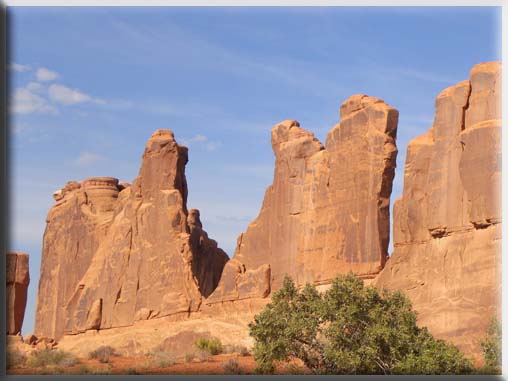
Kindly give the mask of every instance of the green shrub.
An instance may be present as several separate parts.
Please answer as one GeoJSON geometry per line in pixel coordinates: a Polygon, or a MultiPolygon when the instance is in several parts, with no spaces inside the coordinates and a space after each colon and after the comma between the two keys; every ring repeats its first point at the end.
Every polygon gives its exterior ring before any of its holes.
{"type": "Polygon", "coordinates": [[[201,338],[197,340],[195,344],[198,349],[204,350],[208,351],[211,355],[215,355],[219,354],[223,352],[223,346],[221,342],[218,338],[213,338],[209,339],[205,338],[201,338]]]}
{"type": "Polygon", "coordinates": [[[149,363],[151,366],[155,366],[163,368],[171,366],[176,363],[176,357],[173,353],[167,352],[161,349],[161,347],[158,347],[148,353],[149,363]]]}
{"type": "Polygon", "coordinates": [[[232,358],[223,364],[223,369],[225,374],[233,374],[238,375],[242,373],[241,369],[238,362],[237,358],[232,358]]]}
{"type": "Polygon", "coordinates": [[[118,356],[118,353],[116,353],[115,349],[110,346],[101,346],[96,349],[95,350],[90,352],[88,357],[91,359],[97,359],[102,363],[108,363],[111,356],[118,356]]]}
{"type": "Polygon", "coordinates": [[[6,352],[6,368],[8,369],[13,368],[20,367],[24,366],[27,360],[27,359],[26,355],[21,352],[17,349],[14,349],[8,348],[6,352]]]}
{"type": "Polygon", "coordinates": [[[27,360],[27,365],[30,367],[36,367],[55,366],[57,365],[65,367],[70,367],[74,365],[78,362],[77,358],[72,354],[68,352],[62,350],[52,349],[40,349],[32,352],[27,360]]]}
{"type": "Polygon", "coordinates": [[[502,331],[501,326],[497,319],[493,317],[490,324],[488,328],[486,337],[481,343],[483,353],[484,361],[484,367],[480,371],[481,373],[486,374],[501,374],[501,359],[502,331]]]}
{"type": "Polygon", "coordinates": [[[410,301],[400,292],[379,292],[375,287],[365,287],[360,279],[351,273],[334,279],[329,290],[321,295],[314,286],[308,285],[299,291],[290,278],[286,277],[280,290],[274,293],[271,301],[249,326],[251,336],[255,339],[254,358],[258,364],[257,373],[273,373],[275,361],[287,361],[292,357],[300,359],[312,373],[322,374],[470,374],[473,369],[472,364],[455,346],[433,338],[427,330],[416,325],[416,315],[412,310],[410,301]]]}

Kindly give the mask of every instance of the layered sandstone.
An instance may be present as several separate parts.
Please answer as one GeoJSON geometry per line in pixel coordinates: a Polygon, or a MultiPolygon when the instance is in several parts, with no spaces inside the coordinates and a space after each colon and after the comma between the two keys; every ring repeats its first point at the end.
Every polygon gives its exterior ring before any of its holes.
{"type": "Polygon", "coordinates": [[[177,144],[171,131],[158,129],[147,142],[138,176],[130,186],[113,178],[91,178],[80,183],[72,182],[54,195],[56,203],[48,214],[44,243],[37,307],[35,335],[59,338],[65,333],[73,334],[96,329],[131,326],[138,320],[152,319],[177,314],[187,314],[198,309],[203,297],[208,296],[218,283],[227,255],[203,231],[197,210],[187,211],[187,187],[185,175],[185,166],[188,160],[187,148],[177,144]]]}
{"type": "Polygon", "coordinates": [[[27,292],[30,279],[29,274],[29,258],[28,254],[16,252],[8,252],[5,257],[6,262],[6,331],[7,335],[16,335],[20,333],[22,327],[27,299],[27,292]]]}
{"type": "Polygon", "coordinates": [[[412,140],[408,146],[406,159],[403,196],[394,204],[394,252],[376,281],[377,286],[402,290],[410,297],[417,312],[419,325],[426,326],[436,337],[448,340],[456,344],[469,355],[481,354],[479,345],[491,317],[500,314],[501,263],[501,65],[497,61],[474,66],[470,73],[470,79],[442,91],[437,97],[434,124],[428,132],[412,140]]]}
{"type": "Polygon", "coordinates": [[[355,95],[346,100],[340,108],[340,122],[329,131],[325,147],[308,131],[302,129],[297,121],[286,120],[272,128],[272,145],[275,156],[275,167],[273,183],[266,191],[261,211],[245,232],[239,236],[235,255],[226,265],[218,287],[205,303],[211,305],[223,302],[265,297],[280,287],[285,274],[289,275],[300,285],[307,283],[326,283],[339,274],[351,271],[365,278],[371,278],[381,270],[386,261],[389,238],[389,206],[397,152],[395,142],[398,118],[398,111],[377,98],[361,95],[355,95]]]}

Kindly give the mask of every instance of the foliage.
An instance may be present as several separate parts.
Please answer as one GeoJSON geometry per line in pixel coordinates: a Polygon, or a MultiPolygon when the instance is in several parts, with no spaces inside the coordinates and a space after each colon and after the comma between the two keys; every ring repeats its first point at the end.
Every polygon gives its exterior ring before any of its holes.
{"type": "Polygon", "coordinates": [[[221,342],[218,338],[210,338],[212,339],[205,338],[201,338],[197,340],[195,344],[198,349],[204,350],[208,351],[211,355],[215,355],[219,354],[223,352],[223,346],[221,342]]]}
{"type": "Polygon", "coordinates": [[[197,358],[199,362],[207,362],[212,360],[212,357],[208,350],[204,350],[200,349],[202,350],[198,350],[197,354],[197,358]]]}
{"type": "Polygon", "coordinates": [[[274,293],[271,301],[249,326],[251,336],[255,339],[254,358],[258,364],[257,373],[273,373],[275,361],[286,361],[290,358],[299,358],[309,370],[317,374],[466,374],[472,371],[472,363],[454,346],[433,338],[427,330],[416,325],[416,315],[412,310],[409,300],[400,292],[380,292],[373,287],[365,287],[360,279],[351,273],[334,279],[329,290],[321,295],[314,286],[306,285],[300,292],[289,277],[285,277],[282,289],[274,293]]]}
{"type": "Polygon", "coordinates": [[[485,338],[481,343],[485,365],[481,370],[482,373],[487,374],[501,374],[501,356],[502,334],[501,325],[495,317],[493,317],[489,326],[487,330],[487,334],[485,338]]]}
{"type": "Polygon", "coordinates": [[[27,359],[26,355],[17,349],[12,348],[8,348],[6,352],[6,365],[7,369],[18,367],[22,367],[26,363],[27,359]]]}
{"type": "Polygon", "coordinates": [[[148,356],[150,365],[155,366],[162,368],[168,367],[174,365],[176,362],[176,356],[172,353],[164,351],[161,347],[156,347],[155,349],[148,353],[148,356]]]}
{"type": "Polygon", "coordinates": [[[196,355],[195,353],[186,353],[185,356],[185,362],[187,363],[191,362],[195,359],[196,355]]]}
{"type": "Polygon", "coordinates": [[[238,360],[237,358],[230,358],[228,361],[223,364],[223,369],[225,374],[233,374],[238,375],[242,373],[242,371],[239,365],[238,360]]]}
{"type": "Polygon", "coordinates": [[[76,374],[83,375],[107,375],[111,374],[111,369],[109,368],[89,367],[85,365],[81,365],[78,369],[76,373],[76,374]]]}
{"type": "Polygon", "coordinates": [[[30,355],[27,360],[27,365],[30,367],[34,367],[57,366],[70,367],[74,365],[78,362],[77,358],[73,355],[71,353],[60,350],[46,348],[34,351],[30,355]]]}
{"type": "Polygon", "coordinates": [[[101,346],[89,353],[89,358],[92,359],[97,359],[102,363],[108,363],[111,356],[116,356],[118,355],[115,350],[115,349],[110,346],[101,346]]]}

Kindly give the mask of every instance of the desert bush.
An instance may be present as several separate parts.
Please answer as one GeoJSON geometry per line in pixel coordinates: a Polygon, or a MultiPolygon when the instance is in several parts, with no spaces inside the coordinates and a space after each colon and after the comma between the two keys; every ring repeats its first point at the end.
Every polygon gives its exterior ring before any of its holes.
{"type": "Polygon", "coordinates": [[[251,336],[255,339],[254,354],[259,373],[272,373],[275,361],[288,361],[291,357],[299,359],[312,373],[321,374],[468,374],[472,372],[472,364],[455,346],[433,338],[426,328],[419,328],[416,324],[416,315],[409,300],[400,292],[379,291],[371,286],[365,288],[362,281],[351,273],[335,279],[327,291],[321,295],[314,286],[307,285],[300,292],[289,277],[285,277],[282,289],[274,293],[271,301],[249,326],[251,336]]]}
{"type": "Polygon", "coordinates": [[[165,351],[160,347],[156,347],[155,349],[148,353],[149,362],[151,366],[157,366],[162,368],[171,366],[176,363],[176,356],[172,353],[165,351]]]}
{"type": "Polygon", "coordinates": [[[195,353],[186,353],[185,356],[185,362],[187,363],[191,362],[195,359],[196,355],[195,353]]]}
{"type": "Polygon", "coordinates": [[[223,369],[225,374],[233,374],[237,375],[242,373],[241,369],[239,365],[238,360],[237,358],[231,358],[223,364],[223,369]]]}
{"type": "Polygon", "coordinates": [[[218,338],[210,338],[212,339],[205,338],[201,338],[197,340],[195,344],[198,349],[204,350],[208,351],[211,355],[215,355],[219,354],[223,352],[223,346],[221,342],[218,338]]]}
{"type": "Polygon", "coordinates": [[[196,356],[199,362],[208,362],[212,360],[212,357],[208,350],[198,350],[197,355],[198,356],[196,356]]]}
{"type": "Polygon", "coordinates": [[[6,367],[7,369],[24,366],[27,360],[27,356],[17,349],[13,349],[9,348],[6,352],[6,367]]]}
{"type": "Polygon", "coordinates": [[[103,368],[97,367],[91,367],[84,365],[80,365],[75,374],[80,375],[107,375],[111,374],[111,369],[108,367],[103,368]]]}
{"type": "Polygon", "coordinates": [[[242,356],[246,356],[250,354],[249,349],[248,351],[247,347],[239,345],[227,345],[223,347],[223,353],[231,354],[234,353],[238,354],[242,356]]]}
{"type": "Polygon", "coordinates": [[[70,367],[74,365],[78,362],[77,358],[72,354],[68,352],[62,350],[52,349],[47,348],[34,351],[31,353],[26,362],[29,367],[61,366],[66,367],[70,367]]]}
{"type": "Polygon", "coordinates": [[[294,363],[290,363],[286,365],[285,370],[285,374],[292,375],[304,375],[309,373],[307,369],[304,367],[300,365],[298,365],[294,363]]]}
{"type": "Polygon", "coordinates": [[[485,374],[501,374],[501,360],[502,332],[501,325],[495,317],[493,317],[487,331],[486,337],[481,343],[484,360],[484,367],[479,370],[480,373],[485,374]]]}
{"type": "Polygon", "coordinates": [[[96,349],[95,350],[90,352],[88,356],[91,359],[97,359],[102,363],[108,363],[111,356],[118,356],[118,354],[115,350],[115,349],[110,346],[101,346],[96,349]]]}
{"type": "Polygon", "coordinates": [[[137,369],[133,368],[127,368],[126,370],[126,374],[129,375],[139,375],[142,373],[139,373],[137,369]]]}

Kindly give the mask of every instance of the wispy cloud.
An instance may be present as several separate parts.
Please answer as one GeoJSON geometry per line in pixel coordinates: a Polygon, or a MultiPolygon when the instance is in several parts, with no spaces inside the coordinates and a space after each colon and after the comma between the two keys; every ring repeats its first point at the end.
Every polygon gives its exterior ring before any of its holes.
{"type": "Polygon", "coordinates": [[[78,89],[74,89],[60,84],[53,84],[49,86],[48,93],[49,97],[53,102],[58,103],[64,105],[73,105],[81,103],[90,102],[100,103],[104,102],[103,100],[95,99],[89,95],[82,92],[78,89]]]}
{"type": "Polygon", "coordinates": [[[97,162],[101,161],[105,159],[105,157],[99,154],[87,151],[83,151],[83,153],[82,151],[76,160],[75,159],[75,164],[79,166],[88,166],[97,162]]]}
{"type": "Polygon", "coordinates": [[[58,78],[59,77],[58,73],[55,72],[43,67],[41,67],[37,69],[36,73],[36,77],[38,81],[44,82],[48,81],[52,81],[58,78]]]}
{"type": "Polygon", "coordinates": [[[31,70],[31,66],[15,63],[14,62],[9,65],[9,69],[10,69],[16,72],[25,72],[31,70]]]}
{"type": "Polygon", "coordinates": [[[56,108],[51,105],[45,98],[38,94],[37,95],[37,90],[34,90],[33,87],[27,86],[28,87],[19,88],[15,89],[14,93],[10,101],[10,112],[17,114],[43,113],[48,114],[53,114],[57,113],[56,108]]]}
{"type": "Polygon", "coordinates": [[[210,141],[206,136],[199,134],[196,135],[190,138],[184,138],[180,139],[181,144],[186,146],[189,147],[194,146],[201,147],[211,152],[217,150],[222,144],[221,142],[217,141],[210,141]]]}

